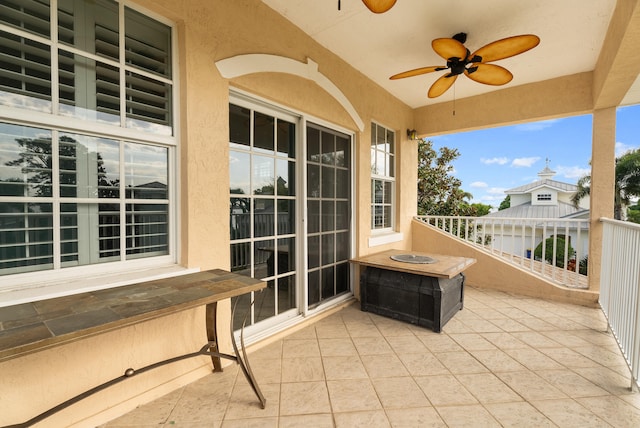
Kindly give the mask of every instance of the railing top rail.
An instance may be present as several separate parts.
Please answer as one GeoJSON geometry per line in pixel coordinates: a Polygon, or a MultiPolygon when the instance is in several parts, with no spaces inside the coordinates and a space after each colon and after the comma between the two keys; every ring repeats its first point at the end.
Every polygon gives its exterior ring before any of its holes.
{"type": "MultiPolygon", "coordinates": [[[[465,219],[497,222],[504,221],[517,221],[521,222],[523,221],[540,223],[538,222],[575,223],[588,223],[590,219],[579,219],[575,218],[571,219],[555,218],[542,218],[508,217],[489,217],[483,216],[479,217],[467,216],[452,216],[430,215],[418,215],[413,218],[420,219],[430,218],[447,219],[465,219]]],[[[628,222],[620,222],[625,224],[628,222]]]]}
{"type": "Polygon", "coordinates": [[[602,216],[599,220],[600,222],[614,225],[634,230],[640,230],[640,224],[635,223],[631,222],[612,219],[607,218],[602,216]]]}

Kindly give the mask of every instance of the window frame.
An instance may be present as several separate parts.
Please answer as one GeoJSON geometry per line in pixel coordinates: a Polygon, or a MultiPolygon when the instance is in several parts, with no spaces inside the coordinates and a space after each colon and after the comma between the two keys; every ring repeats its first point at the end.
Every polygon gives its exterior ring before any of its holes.
{"type": "MultiPolygon", "coordinates": [[[[179,104],[178,31],[175,23],[127,0],[116,0],[118,11],[119,60],[117,61],[84,51],[57,40],[58,19],[58,1],[52,0],[50,4],[50,33],[48,38],[0,23],[0,31],[26,38],[48,46],[51,54],[51,112],[43,112],[14,106],[0,105],[0,121],[13,125],[47,129],[52,135],[53,176],[59,176],[60,170],[58,163],[57,138],[58,134],[72,134],[117,140],[121,148],[130,143],[161,147],[167,149],[167,185],[168,199],[162,199],[167,207],[167,255],[127,259],[126,254],[122,254],[123,260],[61,268],[60,247],[60,206],[66,203],[109,203],[103,198],[61,198],[58,191],[50,198],[0,196],[0,202],[27,203],[31,202],[50,203],[59,207],[53,213],[54,253],[54,268],[20,273],[8,273],[0,276],[0,306],[122,285],[141,280],[183,273],[188,270],[177,265],[179,258],[179,225],[178,162],[180,129],[179,124],[179,104]],[[61,49],[97,61],[117,66],[120,74],[136,73],[170,85],[168,94],[170,105],[168,109],[170,134],[152,133],[146,130],[127,127],[126,86],[119,91],[126,96],[120,98],[120,123],[114,125],[61,114],[58,110],[60,81],[58,75],[58,56],[61,49]],[[169,27],[170,42],[169,47],[171,75],[167,78],[125,63],[125,32],[124,25],[126,8],[169,27]]],[[[117,203],[123,200],[127,206],[139,203],[154,204],[152,199],[126,198],[124,186],[120,186],[122,194],[117,203]]],[[[128,235],[126,226],[119,234],[121,240],[127,240],[128,235]]]]}
{"type": "MultiPolygon", "coordinates": [[[[372,120],[371,125],[370,152],[371,156],[370,164],[371,168],[370,193],[370,228],[372,235],[388,235],[394,233],[396,225],[396,173],[397,169],[396,154],[398,141],[396,131],[372,120]],[[389,184],[390,190],[390,202],[384,202],[385,196],[382,203],[375,203],[374,192],[374,187],[377,181],[383,184],[389,184]],[[393,136],[393,142],[391,150],[380,150],[375,147],[377,133],[381,128],[385,133],[385,144],[388,144],[387,137],[390,132],[393,136]],[[390,214],[388,227],[375,227],[376,215],[376,207],[380,207],[384,210],[385,207],[389,207],[390,214]],[[382,154],[386,166],[393,170],[393,175],[377,173],[374,167],[377,163],[378,158],[373,154],[382,154]]],[[[383,224],[385,219],[383,215],[383,224]]]]}

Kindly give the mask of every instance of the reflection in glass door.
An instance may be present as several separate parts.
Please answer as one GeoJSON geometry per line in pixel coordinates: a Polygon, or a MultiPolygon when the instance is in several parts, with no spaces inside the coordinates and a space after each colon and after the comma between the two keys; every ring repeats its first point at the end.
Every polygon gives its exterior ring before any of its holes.
{"type": "MultiPolygon", "coordinates": [[[[296,131],[295,118],[278,113],[257,111],[252,108],[230,104],[229,109],[230,145],[229,165],[230,175],[230,244],[231,270],[236,273],[264,280],[269,286],[263,291],[247,297],[239,305],[238,313],[248,311],[247,326],[277,316],[297,308],[296,299],[296,168],[295,149],[296,131]],[[250,307],[250,299],[254,299],[254,305],[250,307]]],[[[244,314],[235,317],[234,328],[239,328],[244,314]]]]}
{"type": "Polygon", "coordinates": [[[350,290],[349,262],[351,239],[351,168],[351,145],[349,136],[317,125],[307,124],[307,157],[306,161],[307,175],[307,258],[308,264],[307,305],[311,308],[350,290]]]}

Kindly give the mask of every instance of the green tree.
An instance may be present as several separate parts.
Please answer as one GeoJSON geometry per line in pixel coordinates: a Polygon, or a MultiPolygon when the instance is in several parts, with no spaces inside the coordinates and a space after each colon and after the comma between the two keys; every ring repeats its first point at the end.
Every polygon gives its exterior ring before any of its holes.
{"type": "Polygon", "coordinates": [[[631,206],[627,208],[627,220],[631,222],[638,223],[640,223],[640,201],[634,205],[631,206]]]}
{"type": "Polygon", "coordinates": [[[490,213],[490,212],[493,207],[490,205],[488,205],[480,203],[475,203],[471,204],[471,209],[475,212],[474,216],[484,216],[490,213]]]}
{"type": "MultiPolygon", "coordinates": [[[[618,220],[622,218],[623,209],[630,204],[633,198],[640,196],[640,148],[626,152],[615,160],[615,180],[614,203],[614,218],[618,220]]],[[[577,185],[578,189],[571,200],[576,207],[583,198],[590,194],[590,189],[591,175],[585,175],[578,180],[577,185]]]]}
{"type": "Polygon", "coordinates": [[[510,208],[510,195],[507,195],[504,200],[500,203],[498,210],[500,211],[505,209],[510,208]]]}
{"type": "Polygon", "coordinates": [[[443,147],[436,151],[433,147],[433,143],[428,140],[420,140],[418,147],[418,215],[474,215],[472,207],[467,201],[473,198],[471,194],[461,189],[461,181],[452,175],[453,169],[451,162],[460,156],[458,150],[443,147]]]}
{"type": "MultiPolygon", "coordinates": [[[[550,237],[545,240],[545,252],[544,257],[547,262],[561,268],[564,267],[565,249],[565,239],[563,235],[558,235],[556,241],[556,257],[554,262],[553,259],[553,255],[554,237],[550,237]]],[[[534,249],[534,255],[535,259],[540,260],[542,257],[542,242],[534,249]]],[[[568,250],[567,259],[571,259],[575,253],[575,251],[569,243],[567,250],[568,250]]]]}

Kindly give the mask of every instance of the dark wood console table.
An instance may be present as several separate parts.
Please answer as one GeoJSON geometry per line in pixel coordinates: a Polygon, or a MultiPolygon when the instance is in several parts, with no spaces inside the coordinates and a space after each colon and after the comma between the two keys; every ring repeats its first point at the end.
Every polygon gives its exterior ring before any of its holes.
{"type": "Polygon", "coordinates": [[[436,332],[440,332],[442,328],[463,306],[464,294],[464,270],[476,262],[476,259],[402,250],[390,250],[353,259],[350,261],[365,268],[360,273],[360,297],[362,310],[430,328],[436,332]],[[390,257],[400,255],[410,255],[434,259],[435,262],[421,264],[397,261],[390,257]]]}
{"type": "Polygon", "coordinates": [[[259,388],[248,363],[242,335],[241,340],[241,354],[235,341],[232,321],[230,331],[234,354],[219,353],[217,342],[218,334],[216,324],[217,302],[263,289],[268,284],[258,280],[216,269],[113,288],[0,308],[0,362],[54,347],[178,312],[206,305],[206,328],[208,341],[200,350],[156,363],[139,369],[127,368],[123,375],[72,398],[45,412],[23,423],[15,424],[8,427],[26,427],[40,421],[88,396],[123,380],[166,364],[197,356],[206,355],[211,357],[214,371],[222,371],[221,358],[229,359],[238,363],[264,409],[266,401],[259,388]]]}

